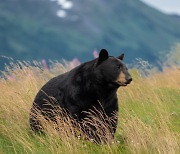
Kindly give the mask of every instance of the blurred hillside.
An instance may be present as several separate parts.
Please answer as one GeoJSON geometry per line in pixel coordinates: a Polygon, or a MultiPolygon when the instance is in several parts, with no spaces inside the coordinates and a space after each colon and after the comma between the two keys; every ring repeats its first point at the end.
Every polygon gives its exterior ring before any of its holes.
{"type": "MultiPolygon", "coordinates": [[[[0,55],[2,55],[16,59],[32,60],[33,59],[39,60],[44,59],[59,59],[64,58],[69,60],[75,57],[79,58],[82,61],[92,59],[92,52],[94,49],[107,48],[111,53],[111,55],[119,55],[122,51],[126,53],[126,59],[129,64],[137,57],[151,62],[157,64],[162,55],[167,54],[171,46],[176,42],[180,41],[180,21],[178,17],[166,15],[150,7],[138,0],[98,0],[72,0],[72,7],[68,9],[59,4],[54,0],[6,0],[4,1],[0,1],[0,55]],[[60,9],[59,16],[56,14],[60,9]]],[[[4,58],[0,58],[0,66],[4,62],[4,58]]]]}

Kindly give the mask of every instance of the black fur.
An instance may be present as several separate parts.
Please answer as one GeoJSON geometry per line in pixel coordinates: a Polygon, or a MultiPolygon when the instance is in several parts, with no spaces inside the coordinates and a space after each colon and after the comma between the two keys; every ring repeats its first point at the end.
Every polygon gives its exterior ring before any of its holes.
{"type": "MultiPolygon", "coordinates": [[[[114,113],[118,113],[118,101],[116,91],[122,85],[116,81],[120,73],[123,72],[126,76],[126,81],[123,85],[129,84],[132,80],[130,74],[129,74],[125,65],[122,61],[124,56],[123,54],[116,58],[108,55],[108,52],[104,49],[102,49],[99,55],[99,58],[93,60],[82,64],[68,72],[53,78],[44,85],[38,93],[34,101],[33,106],[31,110],[30,123],[32,130],[36,131],[40,131],[40,121],[36,120],[36,116],[32,116],[34,111],[35,107],[42,111],[42,115],[47,117],[53,120],[53,116],[52,112],[48,112],[49,110],[53,110],[53,106],[57,105],[64,109],[75,119],[79,122],[85,119],[87,115],[84,111],[88,111],[95,108],[100,111],[103,111],[109,117],[113,117],[114,113]],[[53,97],[58,101],[55,105],[49,96],[53,97]],[[46,105],[45,100],[48,100],[52,105],[46,105]]],[[[113,136],[115,132],[117,125],[117,116],[111,124],[112,134],[113,136]]],[[[95,131],[95,128],[92,129],[95,131]]]]}

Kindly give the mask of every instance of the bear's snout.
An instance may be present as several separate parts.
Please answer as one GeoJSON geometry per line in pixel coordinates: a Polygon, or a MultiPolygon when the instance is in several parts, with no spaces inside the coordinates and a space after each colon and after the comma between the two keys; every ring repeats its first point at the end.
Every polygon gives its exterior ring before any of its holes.
{"type": "Polygon", "coordinates": [[[132,80],[132,78],[128,78],[130,79],[127,79],[126,84],[130,84],[132,80]]]}

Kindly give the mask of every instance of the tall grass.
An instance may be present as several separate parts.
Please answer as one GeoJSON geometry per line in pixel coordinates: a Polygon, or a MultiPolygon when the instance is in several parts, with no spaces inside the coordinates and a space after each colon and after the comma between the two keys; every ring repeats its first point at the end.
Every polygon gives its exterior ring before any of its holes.
{"type": "Polygon", "coordinates": [[[0,79],[0,153],[76,153],[80,154],[89,153],[141,153],[169,153],[174,154],[179,153],[180,149],[179,148],[180,140],[179,136],[180,132],[180,70],[175,67],[170,69],[164,69],[164,72],[154,74],[148,77],[141,77],[137,70],[130,70],[134,81],[129,86],[120,88],[118,91],[119,105],[120,110],[118,115],[119,119],[115,140],[111,140],[108,144],[96,144],[84,139],[80,139],[73,134],[73,128],[72,123],[61,123],[61,129],[57,131],[47,127],[47,135],[36,135],[31,132],[28,119],[33,100],[36,94],[44,83],[57,74],[62,73],[68,70],[67,67],[57,62],[53,64],[50,70],[42,69],[38,63],[30,64],[26,62],[20,62],[16,64],[12,64],[11,68],[7,68],[7,70],[0,79]]]}

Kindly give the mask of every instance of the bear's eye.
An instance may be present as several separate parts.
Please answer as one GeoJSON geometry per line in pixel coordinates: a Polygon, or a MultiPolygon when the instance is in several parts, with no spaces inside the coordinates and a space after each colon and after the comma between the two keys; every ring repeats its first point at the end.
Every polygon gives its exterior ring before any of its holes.
{"type": "Polygon", "coordinates": [[[117,68],[120,69],[121,67],[121,65],[117,65],[117,68]]]}

